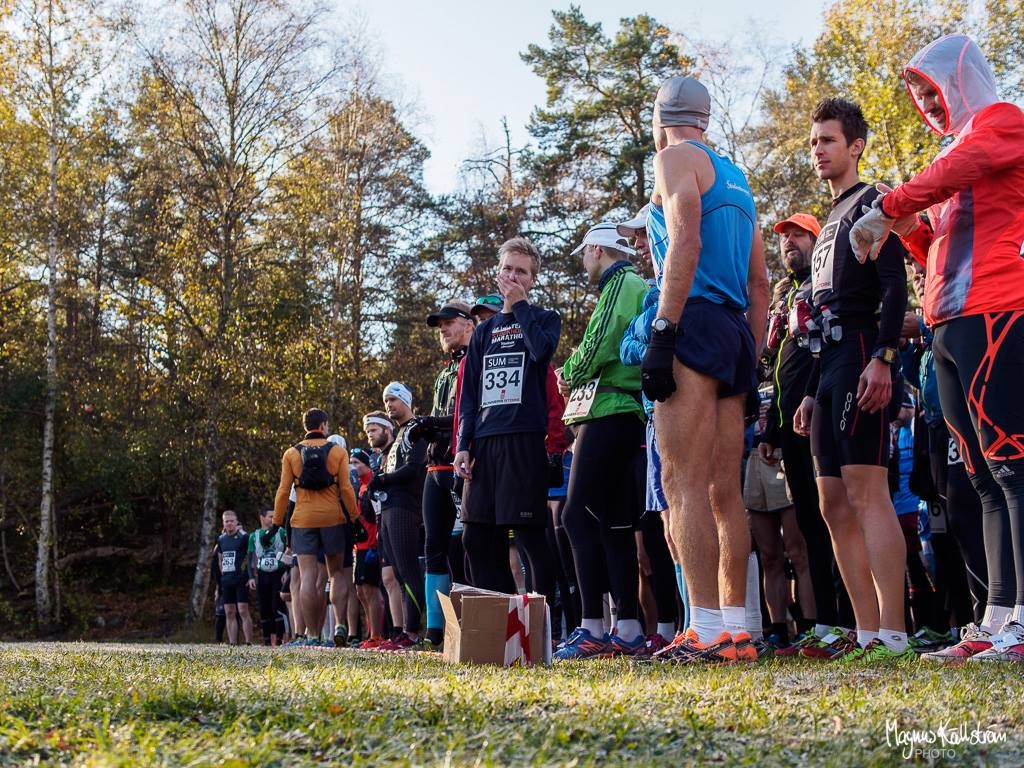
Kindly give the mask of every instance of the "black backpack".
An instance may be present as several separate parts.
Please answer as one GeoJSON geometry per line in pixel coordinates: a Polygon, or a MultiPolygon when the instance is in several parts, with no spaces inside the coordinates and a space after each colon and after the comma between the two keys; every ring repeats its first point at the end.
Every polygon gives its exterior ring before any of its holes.
{"type": "Polygon", "coordinates": [[[296,482],[296,486],[308,490],[321,490],[337,483],[327,468],[327,458],[334,443],[326,442],[325,444],[317,446],[306,445],[301,443],[294,446],[299,451],[302,462],[302,472],[296,482]]]}

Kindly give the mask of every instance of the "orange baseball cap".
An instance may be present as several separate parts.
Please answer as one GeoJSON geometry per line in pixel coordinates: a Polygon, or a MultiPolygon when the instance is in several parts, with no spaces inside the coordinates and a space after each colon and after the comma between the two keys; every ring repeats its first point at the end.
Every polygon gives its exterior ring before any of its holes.
{"type": "Polygon", "coordinates": [[[797,226],[811,233],[816,237],[820,235],[821,228],[816,218],[812,215],[805,213],[799,212],[792,215],[788,218],[774,225],[773,229],[775,233],[781,233],[784,227],[789,224],[797,226]]]}

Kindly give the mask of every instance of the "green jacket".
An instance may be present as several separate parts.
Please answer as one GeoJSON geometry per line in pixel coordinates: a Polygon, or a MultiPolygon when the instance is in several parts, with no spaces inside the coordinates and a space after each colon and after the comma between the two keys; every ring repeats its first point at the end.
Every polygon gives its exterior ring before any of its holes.
{"type": "Polygon", "coordinates": [[[620,362],[619,347],[624,331],[636,315],[640,313],[648,286],[628,261],[620,261],[608,269],[601,278],[599,299],[578,348],[570,355],[562,370],[562,376],[573,391],[564,421],[570,425],[620,413],[635,413],[639,419],[646,420],[640,398],[641,374],[639,366],[625,366],[620,362]],[[594,379],[599,379],[589,410],[585,415],[570,416],[574,395],[594,379]]]}

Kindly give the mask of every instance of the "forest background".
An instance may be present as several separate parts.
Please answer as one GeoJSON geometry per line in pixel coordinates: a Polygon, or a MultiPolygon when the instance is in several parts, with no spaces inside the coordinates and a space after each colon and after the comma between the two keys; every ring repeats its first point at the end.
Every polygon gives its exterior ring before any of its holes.
{"type": "Polygon", "coordinates": [[[861,176],[898,183],[922,168],[941,146],[916,114],[899,77],[900,66],[925,43],[952,30],[973,33],[997,70],[1004,99],[1024,98],[1024,1],[847,0],[825,7],[823,31],[812,44],[781,50],[755,36],[725,41],[691,39],[640,13],[607,30],[575,8],[553,12],[548,38],[524,46],[520,57],[546,85],[546,100],[531,115],[526,146],[514,145],[507,124],[498,147],[469,148],[457,191],[432,195],[422,181],[426,150],[414,111],[381,75],[380,57],[357,24],[339,31],[320,6],[279,0],[177,0],[146,10],[82,0],[9,0],[0,4],[0,616],[5,636],[148,637],[185,633],[209,610],[209,560],[222,509],[235,508],[249,529],[272,500],[282,450],[301,438],[299,416],[306,407],[323,406],[351,445],[361,444],[360,415],[379,406],[382,385],[395,378],[410,384],[420,410],[429,408],[431,382],[443,359],[424,316],[449,297],[469,299],[493,291],[496,246],[517,233],[535,240],[545,259],[535,300],[562,313],[561,360],[579,338],[596,297],[571,249],[595,221],[628,217],[645,203],[651,190],[651,109],[658,84],[671,74],[696,73],[714,95],[710,141],[744,168],[754,192],[775,278],[781,276],[772,223],[799,209],[826,216],[828,192],[812,173],[807,146],[808,116],[817,99],[838,94],[859,101],[872,128],[861,176]]]}

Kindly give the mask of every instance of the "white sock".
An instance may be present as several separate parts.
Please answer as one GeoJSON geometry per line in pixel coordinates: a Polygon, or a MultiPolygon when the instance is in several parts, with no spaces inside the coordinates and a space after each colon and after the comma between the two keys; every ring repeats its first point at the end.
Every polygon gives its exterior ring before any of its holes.
{"type": "Polygon", "coordinates": [[[747,575],[745,599],[745,628],[753,640],[763,639],[763,622],[761,610],[761,581],[759,577],[758,561],[756,553],[751,552],[748,558],[747,575]]]}
{"type": "Polygon", "coordinates": [[[664,623],[662,622],[657,623],[656,631],[658,635],[667,640],[671,640],[675,637],[676,627],[675,623],[669,622],[664,623]]]}
{"type": "MultiPolygon", "coordinates": [[[[690,627],[697,635],[699,642],[710,642],[714,640],[724,631],[722,611],[715,609],[691,606],[691,616],[690,627]]],[[[743,609],[740,607],[741,619],[743,609]]]]}
{"type": "MultiPolygon", "coordinates": [[[[857,635],[857,642],[860,647],[864,648],[873,640],[879,637],[879,633],[875,631],[871,631],[858,629],[856,633],[857,635]]],[[[904,638],[905,640],[905,633],[904,638]]]]}
{"type": "Polygon", "coordinates": [[[817,637],[821,638],[828,634],[831,630],[833,628],[823,624],[816,624],[814,627],[814,632],[817,637]]]}
{"type": "Polygon", "coordinates": [[[880,628],[877,635],[890,651],[899,653],[905,650],[908,646],[908,637],[906,632],[880,628]]]}
{"type": "Polygon", "coordinates": [[[1012,611],[1010,607],[987,605],[982,620],[982,629],[990,634],[996,634],[1000,632],[1007,618],[1011,615],[1012,611]]]}
{"type": "Polygon", "coordinates": [[[639,620],[634,620],[620,619],[617,625],[616,633],[619,638],[625,642],[632,642],[642,634],[642,628],[639,620]]]}
{"type": "Polygon", "coordinates": [[[1022,624],[1024,624],[1024,605],[1017,604],[1014,607],[1009,620],[1022,624]]]}
{"type": "Polygon", "coordinates": [[[747,615],[745,606],[723,606],[721,609],[721,615],[724,631],[728,632],[732,635],[746,631],[747,623],[747,615]]]}
{"type": "Polygon", "coordinates": [[[581,622],[581,627],[586,630],[592,635],[597,638],[601,638],[605,635],[604,621],[603,617],[594,619],[583,618],[581,622]]]}

